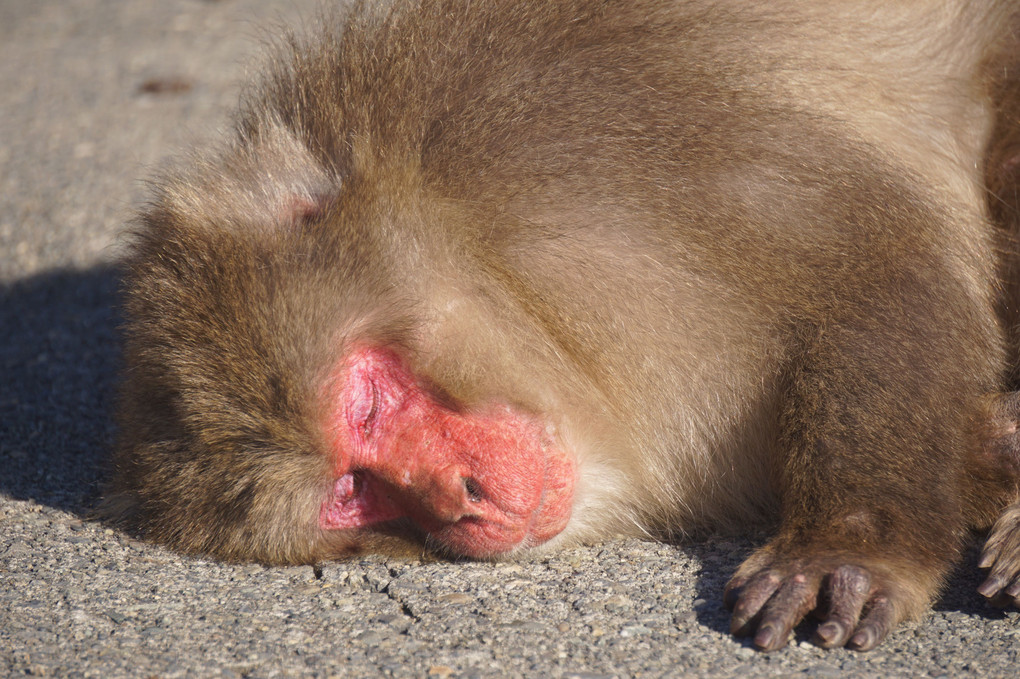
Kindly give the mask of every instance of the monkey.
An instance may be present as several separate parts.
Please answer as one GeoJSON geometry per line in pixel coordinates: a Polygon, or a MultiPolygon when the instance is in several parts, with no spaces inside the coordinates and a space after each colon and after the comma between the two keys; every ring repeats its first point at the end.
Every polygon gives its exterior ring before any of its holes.
{"type": "Polygon", "coordinates": [[[981,565],[993,567],[981,593],[1018,602],[1018,460],[1013,446],[1016,341],[1007,326],[1007,256],[987,202],[1009,179],[987,159],[1009,147],[1001,70],[1012,65],[1019,3],[948,1],[543,0],[345,2],[306,37],[287,36],[262,77],[247,89],[225,142],[190,154],[160,175],[134,226],[123,279],[124,359],[112,477],[101,512],[109,519],[180,551],[275,564],[306,564],[368,552],[511,560],[623,534],[672,539],[769,525],[774,536],[739,567],[724,592],[735,632],[767,651],[779,649],[809,611],[821,616],[814,638],[823,647],[875,648],[899,622],[925,611],[959,557],[970,530],[994,528],[981,565]]]}

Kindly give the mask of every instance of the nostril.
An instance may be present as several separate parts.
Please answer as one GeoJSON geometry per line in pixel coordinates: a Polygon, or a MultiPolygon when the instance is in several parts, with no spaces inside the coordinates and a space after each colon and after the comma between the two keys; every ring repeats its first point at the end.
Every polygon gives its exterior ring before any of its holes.
{"type": "Polygon", "coordinates": [[[462,477],[462,482],[469,501],[477,503],[483,499],[483,494],[481,484],[476,479],[469,477],[462,477]]]}

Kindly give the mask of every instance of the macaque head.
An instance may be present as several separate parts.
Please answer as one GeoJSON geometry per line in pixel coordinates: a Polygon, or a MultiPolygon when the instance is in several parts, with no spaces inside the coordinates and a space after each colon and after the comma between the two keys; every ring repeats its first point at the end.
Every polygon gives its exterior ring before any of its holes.
{"type": "Polygon", "coordinates": [[[398,263],[383,254],[370,230],[381,218],[353,190],[337,200],[285,196],[262,206],[263,218],[253,225],[251,205],[219,203],[213,216],[191,205],[196,180],[189,178],[162,193],[162,203],[145,214],[128,276],[126,333],[129,370],[121,406],[122,435],[115,484],[108,506],[155,537],[187,550],[273,561],[314,560],[362,549],[405,549],[407,539],[447,555],[493,558],[541,545],[562,531],[570,518],[576,477],[575,461],[559,441],[553,424],[510,398],[472,396],[466,384],[442,384],[419,367],[422,320],[412,295],[395,293],[391,278],[398,263]]]}

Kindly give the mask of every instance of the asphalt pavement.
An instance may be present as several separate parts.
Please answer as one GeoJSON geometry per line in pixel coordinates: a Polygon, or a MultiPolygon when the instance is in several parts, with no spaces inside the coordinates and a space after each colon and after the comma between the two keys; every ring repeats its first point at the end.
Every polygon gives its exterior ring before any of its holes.
{"type": "Polygon", "coordinates": [[[765,536],[759,534],[679,544],[623,540],[580,548],[528,562],[505,564],[365,559],[313,567],[269,568],[184,557],[145,543],[91,518],[113,433],[110,410],[119,362],[116,264],[124,225],[145,194],[142,179],[175,151],[208,138],[224,125],[268,25],[311,19],[317,2],[309,0],[0,0],[0,677],[526,677],[1014,677],[1020,660],[1020,613],[989,608],[974,591],[980,580],[973,549],[930,615],[899,628],[874,652],[824,651],[810,644],[809,625],[782,651],[763,655],[728,634],[728,616],[721,604],[722,587],[733,570],[765,536]]]}

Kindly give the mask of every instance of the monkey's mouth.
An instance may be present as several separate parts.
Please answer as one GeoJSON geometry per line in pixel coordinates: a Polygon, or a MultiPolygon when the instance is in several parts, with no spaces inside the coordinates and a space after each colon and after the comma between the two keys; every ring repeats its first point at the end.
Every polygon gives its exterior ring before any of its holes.
{"type": "Polygon", "coordinates": [[[474,558],[488,558],[547,541],[566,527],[571,511],[575,478],[574,458],[557,445],[539,420],[508,406],[491,406],[479,412],[456,412],[438,401],[425,390],[392,351],[375,347],[359,347],[349,354],[327,394],[333,414],[325,429],[332,433],[336,475],[320,508],[319,526],[331,530],[360,529],[406,517],[446,551],[474,558]]]}
{"type": "Polygon", "coordinates": [[[320,513],[320,525],[332,529],[346,529],[363,527],[389,521],[407,516],[407,512],[390,499],[389,493],[381,492],[378,484],[369,479],[360,470],[343,475],[335,480],[330,496],[322,505],[320,513]]]}

